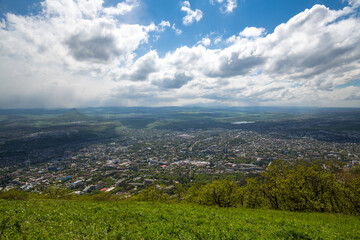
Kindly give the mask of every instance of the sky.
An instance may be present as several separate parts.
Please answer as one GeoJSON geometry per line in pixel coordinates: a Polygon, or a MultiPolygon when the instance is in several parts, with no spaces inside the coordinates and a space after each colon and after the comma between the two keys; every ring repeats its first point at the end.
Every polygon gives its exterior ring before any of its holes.
{"type": "Polygon", "coordinates": [[[63,108],[117,106],[280,106],[313,107],[360,107],[360,0],[187,0],[44,0],[0,0],[0,108],[63,108]]]}

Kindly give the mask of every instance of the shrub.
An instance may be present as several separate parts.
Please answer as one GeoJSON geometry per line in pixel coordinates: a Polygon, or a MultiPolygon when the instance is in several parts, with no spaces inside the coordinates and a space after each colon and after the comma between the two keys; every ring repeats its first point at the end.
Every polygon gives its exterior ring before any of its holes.
{"type": "Polygon", "coordinates": [[[240,199],[239,188],[235,181],[234,181],[227,178],[223,180],[218,180],[204,186],[200,191],[199,196],[199,200],[201,204],[208,205],[216,205],[220,207],[232,207],[236,206],[240,203],[240,199]]]}
{"type": "Polygon", "coordinates": [[[262,206],[263,206],[264,200],[264,196],[262,187],[259,184],[256,179],[252,178],[248,178],[246,187],[244,188],[243,199],[243,206],[244,206],[248,208],[258,208],[262,206]]]}
{"type": "Polygon", "coordinates": [[[108,192],[106,193],[101,193],[93,195],[89,197],[89,200],[98,201],[115,201],[120,199],[119,197],[108,192]]]}
{"type": "Polygon", "coordinates": [[[142,192],[132,198],[132,200],[141,201],[161,202],[167,201],[169,200],[169,196],[165,193],[163,188],[162,186],[158,187],[153,185],[146,189],[142,192]]]}
{"type": "Polygon", "coordinates": [[[28,192],[17,190],[11,190],[9,191],[1,192],[0,195],[0,199],[13,200],[28,200],[30,195],[28,192]]]}

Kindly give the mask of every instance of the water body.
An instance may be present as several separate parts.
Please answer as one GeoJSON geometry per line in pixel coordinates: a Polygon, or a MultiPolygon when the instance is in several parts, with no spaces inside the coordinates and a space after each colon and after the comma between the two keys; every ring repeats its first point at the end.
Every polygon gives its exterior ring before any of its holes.
{"type": "Polygon", "coordinates": [[[233,122],[232,124],[238,125],[243,124],[251,124],[256,122],[250,121],[240,121],[238,122],[233,122]]]}

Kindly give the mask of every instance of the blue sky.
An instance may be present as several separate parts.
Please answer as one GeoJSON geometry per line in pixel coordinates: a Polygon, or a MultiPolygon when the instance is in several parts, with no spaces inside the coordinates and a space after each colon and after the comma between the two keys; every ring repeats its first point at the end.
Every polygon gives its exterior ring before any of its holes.
{"type": "Polygon", "coordinates": [[[360,76],[360,41],[359,0],[312,1],[308,0],[196,0],[185,1],[169,0],[95,0],[91,1],[85,0],[0,0],[0,82],[3,86],[0,99],[0,108],[35,107],[139,106],[221,105],[228,106],[273,105],[302,106],[335,106],[352,107],[360,106],[359,80],[360,76]],[[19,67],[15,70],[10,68],[15,65],[19,67]]]}
{"type": "MultiPolygon", "coordinates": [[[[287,21],[292,17],[298,13],[317,4],[323,4],[332,9],[340,9],[348,4],[341,0],[322,1],[320,0],[251,0],[243,0],[237,1],[237,6],[232,12],[224,14],[220,9],[220,4],[212,4],[206,0],[195,0],[189,1],[192,9],[200,9],[204,14],[202,19],[198,22],[189,26],[183,26],[182,21],[184,14],[180,10],[182,1],[174,0],[141,0],[140,13],[135,11],[134,15],[139,14],[127,22],[134,23],[148,24],[152,22],[158,23],[164,20],[168,21],[181,30],[183,34],[177,36],[174,32],[168,31],[163,33],[158,41],[151,43],[151,47],[155,49],[161,54],[172,51],[178,47],[186,45],[191,46],[204,37],[210,34],[227,38],[238,33],[248,26],[265,28],[267,32],[272,32],[276,26],[287,21]]],[[[40,0],[2,0],[0,3],[0,13],[3,15],[9,12],[22,15],[30,15],[38,13],[41,9],[40,0]]],[[[103,6],[107,7],[112,6],[116,6],[119,0],[105,0],[103,6]]]]}

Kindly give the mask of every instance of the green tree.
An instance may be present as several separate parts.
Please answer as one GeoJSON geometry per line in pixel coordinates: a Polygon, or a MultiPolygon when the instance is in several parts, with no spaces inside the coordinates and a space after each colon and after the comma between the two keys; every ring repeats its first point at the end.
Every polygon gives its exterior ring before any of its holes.
{"type": "Polygon", "coordinates": [[[203,187],[204,186],[198,183],[195,183],[191,185],[191,186],[186,192],[183,199],[187,202],[194,203],[200,203],[200,198],[199,196],[201,191],[203,187]]]}
{"type": "Polygon", "coordinates": [[[344,172],[341,177],[341,181],[343,182],[344,190],[343,188],[344,194],[344,201],[348,202],[347,207],[349,212],[355,214],[359,214],[360,212],[360,166],[356,166],[352,171],[344,171],[344,172]]]}
{"type": "Polygon", "coordinates": [[[279,209],[284,201],[284,197],[286,193],[285,186],[285,179],[288,174],[289,168],[285,161],[279,161],[277,160],[272,162],[272,163],[266,170],[262,175],[264,179],[264,182],[262,188],[265,197],[268,203],[272,209],[279,209]]]}
{"type": "Polygon", "coordinates": [[[169,196],[164,192],[163,186],[157,186],[153,185],[131,199],[141,201],[143,201],[162,202],[167,201],[169,200],[169,196]]]}
{"type": "Polygon", "coordinates": [[[264,179],[263,188],[264,194],[270,207],[274,209],[281,209],[293,211],[311,211],[334,212],[343,212],[346,208],[346,204],[343,200],[343,187],[340,181],[337,181],[335,172],[332,172],[326,169],[327,168],[320,163],[314,162],[305,162],[289,163],[282,161],[274,161],[263,175],[264,179]]]}
{"type": "Polygon", "coordinates": [[[240,203],[240,199],[239,188],[235,181],[234,181],[229,178],[222,180],[218,180],[204,186],[201,190],[199,195],[200,203],[207,205],[216,205],[220,207],[232,207],[237,205],[240,203]]]}
{"type": "Polygon", "coordinates": [[[252,178],[248,178],[246,187],[244,188],[243,197],[243,202],[245,207],[250,208],[257,208],[263,206],[264,200],[264,194],[262,188],[256,179],[252,178]]]}

